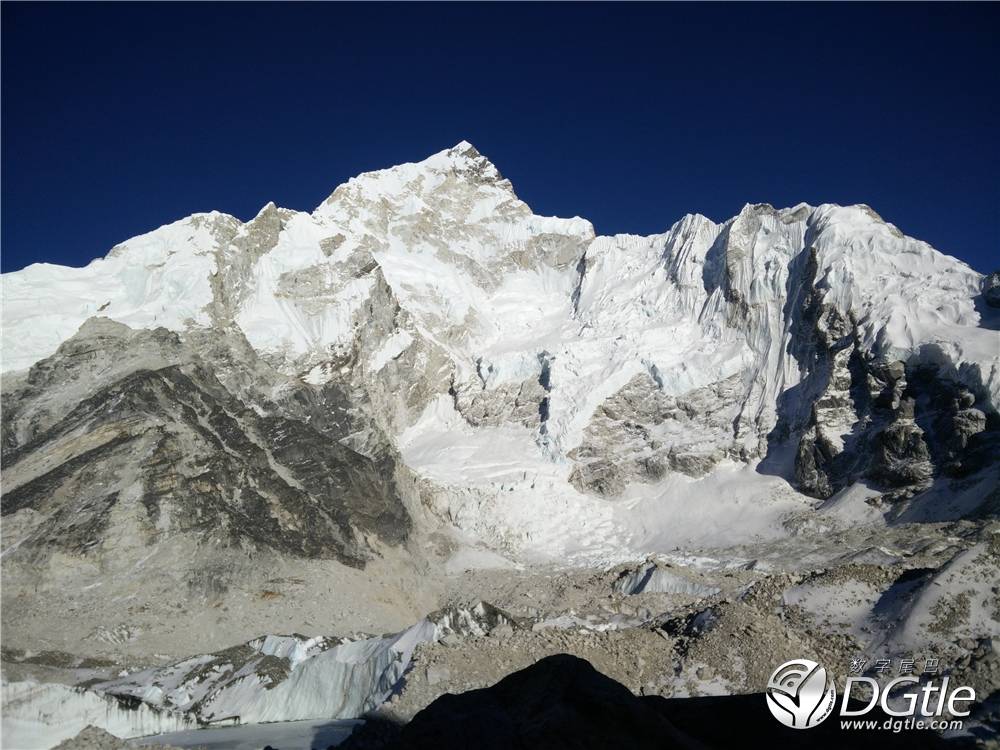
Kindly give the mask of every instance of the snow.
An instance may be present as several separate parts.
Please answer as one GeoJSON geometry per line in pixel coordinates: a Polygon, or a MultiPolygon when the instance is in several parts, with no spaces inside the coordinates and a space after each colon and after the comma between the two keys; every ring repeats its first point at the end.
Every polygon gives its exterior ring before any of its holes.
{"type": "Polygon", "coordinates": [[[865,346],[873,348],[888,360],[905,360],[908,356],[939,357],[955,365],[960,379],[979,385],[961,371],[960,363],[967,363],[978,371],[995,407],[1000,404],[997,359],[999,345],[997,333],[979,325],[980,315],[975,306],[982,276],[955,258],[943,254],[923,242],[905,236],[865,206],[845,207],[826,205],[816,208],[809,221],[813,231],[827,300],[864,322],[865,346]]]}
{"type": "Polygon", "coordinates": [[[399,437],[400,449],[405,462],[446,490],[433,499],[439,513],[464,531],[496,548],[509,550],[523,556],[535,553],[545,559],[572,557],[581,537],[594,546],[603,536],[610,554],[615,543],[613,535],[601,532],[613,513],[609,503],[578,493],[567,481],[570,465],[553,463],[525,427],[509,425],[492,428],[474,428],[462,419],[447,396],[439,396],[429,404],[416,424],[399,437]],[[576,537],[565,533],[565,518],[571,518],[580,535],[576,537]],[[537,512],[543,497],[545,512],[537,512]]]}
{"type": "Polygon", "coordinates": [[[815,616],[828,627],[837,627],[852,634],[861,642],[866,641],[870,634],[872,611],[884,592],[882,588],[874,584],[859,580],[848,580],[818,584],[810,583],[794,586],[786,590],[783,595],[783,604],[801,607],[815,616]]]}
{"type": "Polygon", "coordinates": [[[215,212],[208,214],[196,214],[125,242],[113,249],[106,258],[97,259],[81,269],[48,264],[33,264],[20,271],[2,275],[2,328],[2,370],[8,371],[20,370],[51,354],[91,316],[101,315],[136,328],[164,327],[180,331],[190,324],[205,325],[211,323],[205,309],[212,299],[210,277],[215,269],[214,253],[220,246],[220,239],[239,222],[232,217],[215,212]]]}
{"type": "Polygon", "coordinates": [[[788,534],[781,523],[789,513],[809,508],[808,500],[792,490],[783,479],[758,473],[755,466],[725,462],[710,474],[698,479],[675,474],[654,485],[632,486],[615,505],[617,521],[625,528],[637,552],[728,546],[779,538],[788,534]]]}
{"type": "MultiPolygon", "coordinates": [[[[974,302],[981,276],[961,262],[901,233],[864,206],[800,206],[776,212],[749,206],[725,225],[691,214],[660,235],[596,237],[587,221],[534,216],[490,164],[464,142],[420,162],[364,174],[339,187],[313,214],[289,213],[275,245],[255,260],[234,317],[254,348],[294,360],[347,345],[373,285],[370,276],[352,277],[346,261],[368,254],[423,334],[447,347],[462,370],[476,357],[489,362],[520,356],[532,361],[543,347],[554,353],[551,440],[565,452],[575,446],[595,405],[634,374],[640,361],[656,367],[667,393],[682,393],[751,366],[765,376],[760,398],[766,411],[778,392],[795,384],[797,372],[783,350],[788,338],[781,313],[790,266],[809,246],[818,254],[817,279],[829,302],[862,322],[867,345],[886,358],[939,357],[952,364],[963,380],[980,379],[996,404],[1000,389],[996,333],[980,326],[974,302]],[[724,285],[758,309],[746,331],[728,321],[724,285]],[[559,264],[545,261],[548,245],[569,248],[559,264]],[[330,256],[320,243],[339,233],[345,242],[330,256]],[[572,297],[580,280],[576,262],[583,257],[586,265],[575,304],[572,297]],[[451,331],[462,328],[461,342],[451,331]]],[[[215,255],[241,230],[238,220],[217,213],[196,215],[125,242],[110,255],[80,270],[40,264],[3,276],[4,370],[19,370],[48,355],[88,317],[99,312],[134,327],[206,325],[213,294],[209,277],[230,272],[217,266],[215,255]]],[[[406,342],[408,331],[393,333],[371,365],[374,370],[406,342]]]]}
{"type": "MultiPolygon", "coordinates": [[[[937,571],[914,569],[891,581],[818,577],[790,587],[783,593],[783,604],[801,607],[826,629],[850,634],[860,643],[871,643],[869,654],[919,653],[921,649],[939,649],[943,642],[955,643],[965,639],[975,640],[1000,636],[1000,628],[995,615],[991,590],[997,583],[997,565],[988,550],[988,542],[981,542],[956,554],[952,560],[937,571]]],[[[880,548],[886,562],[900,562],[902,557],[880,548]]],[[[869,565],[879,563],[871,559],[869,565]]]]}
{"type": "Polygon", "coordinates": [[[302,377],[302,381],[315,386],[319,386],[331,381],[335,376],[335,372],[329,363],[320,363],[311,368],[306,375],[302,377]]]}
{"type": "Polygon", "coordinates": [[[946,631],[950,639],[996,637],[1000,636],[1000,625],[995,614],[995,597],[993,590],[997,581],[997,565],[985,542],[981,542],[959,554],[935,574],[930,584],[923,587],[907,608],[905,618],[892,635],[892,640],[912,646],[932,646],[940,640],[942,630],[946,631]],[[964,599],[965,607],[959,604],[964,599]]]}
{"type": "Polygon", "coordinates": [[[474,428],[462,419],[446,395],[433,400],[416,423],[399,437],[400,450],[406,463],[444,489],[433,499],[440,514],[458,527],[494,547],[510,551],[516,557],[542,562],[575,560],[595,564],[623,562],[655,551],[729,545],[779,538],[787,533],[781,522],[789,513],[810,507],[808,501],[789,487],[782,478],[757,473],[756,466],[725,462],[711,474],[698,480],[675,473],[656,483],[631,486],[622,497],[610,502],[578,492],[567,480],[573,465],[566,461],[554,461],[530,435],[527,428],[510,425],[474,428]],[[573,534],[567,534],[565,519],[572,519],[573,534]]]}
{"type": "Polygon", "coordinates": [[[307,215],[299,213],[285,221],[276,246],[262,256],[253,267],[248,287],[251,291],[244,299],[236,315],[236,321],[251,344],[260,351],[280,352],[294,358],[318,350],[347,345],[354,328],[354,319],[370,295],[373,284],[370,278],[343,278],[336,266],[329,264],[320,244],[328,233],[307,215]]]}
{"type": "Polygon", "coordinates": [[[287,659],[292,670],[303,662],[328,648],[327,639],[321,636],[304,639],[300,637],[292,636],[269,635],[257,642],[251,642],[260,653],[287,659]]]}
{"type": "Polygon", "coordinates": [[[452,574],[468,570],[502,569],[517,570],[524,567],[489,549],[462,546],[445,562],[444,569],[447,573],[452,574]]]}
{"type": "Polygon", "coordinates": [[[413,341],[413,337],[405,330],[401,330],[394,333],[388,338],[385,341],[381,347],[373,356],[369,366],[369,371],[377,371],[381,369],[390,361],[396,358],[409,347],[413,341]]]}
{"type": "MultiPolygon", "coordinates": [[[[254,348],[295,377],[317,386],[342,378],[365,384],[410,350],[432,351],[440,372],[451,370],[454,388],[503,399],[502,389],[546,382],[546,421],[537,429],[516,422],[472,427],[440,389],[393,422],[390,438],[412,472],[433,485],[427,492],[433,509],[473,541],[516,557],[610,560],[686,545],[729,543],[777,536],[782,516],[806,506],[784,480],[757,473],[755,464],[722,464],[701,480],[673,474],[654,484],[632,486],[614,502],[584,494],[569,484],[573,458],[598,407],[638,375],[647,374],[665,396],[679,396],[725,381],[737,389],[726,399],[740,434],[699,426],[698,451],[746,450],[752,457],[776,421],[776,400],[799,384],[802,366],[791,353],[793,308],[810,259],[815,254],[815,284],[825,302],[858,323],[866,347],[876,358],[933,361],[995,408],[1000,402],[1000,347],[997,332],[982,325],[976,303],[981,275],[883,221],[867,206],[799,205],[785,210],[752,204],[721,225],[694,213],[657,235],[598,237],[585,219],[535,216],[491,163],[464,142],[421,161],[359,175],[339,187],[311,214],[267,207],[247,225],[220,213],[196,215],[128,241],[82,269],[37,265],[3,276],[2,369],[21,370],[51,353],[91,315],[101,314],[135,327],[165,326],[175,331],[233,321],[254,348]],[[376,291],[399,308],[383,331],[374,303],[376,291]],[[276,235],[253,250],[243,246],[274,217],[276,235]],[[364,357],[347,366],[360,340],[364,357]]],[[[834,500],[830,515],[865,514],[862,492],[834,500]]],[[[669,447],[677,437],[665,423],[654,437],[669,447]]],[[[423,373],[416,367],[405,386],[417,393],[423,373]]]]}

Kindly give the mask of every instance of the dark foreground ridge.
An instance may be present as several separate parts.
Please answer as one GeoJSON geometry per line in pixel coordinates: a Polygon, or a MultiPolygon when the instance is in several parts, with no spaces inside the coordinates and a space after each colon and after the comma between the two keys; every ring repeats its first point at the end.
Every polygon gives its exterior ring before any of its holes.
{"type": "MultiPolygon", "coordinates": [[[[633,695],[626,687],[597,671],[589,662],[566,653],[540,659],[536,664],[512,674],[488,688],[441,696],[404,726],[371,718],[337,750],[468,750],[535,750],[628,748],[632,750],[710,750],[739,747],[807,748],[813,750],[850,748],[948,748],[958,750],[965,743],[946,742],[932,732],[906,732],[841,730],[835,716],[811,730],[795,730],[779,725],[768,712],[763,694],[675,699],[633,695]]],[[[874,711],[865,717],[882,721],[886,716],[874,711]]]]}

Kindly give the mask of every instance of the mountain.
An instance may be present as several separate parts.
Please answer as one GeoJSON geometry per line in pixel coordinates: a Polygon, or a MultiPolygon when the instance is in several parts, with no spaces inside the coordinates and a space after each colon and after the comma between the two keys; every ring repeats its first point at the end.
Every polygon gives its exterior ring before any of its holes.
{"type": "MultiPolygon", "coordinates": [[[[250,642],[264,633],[398,631],[451,600],[461,570],[488,571],[475,581],[509,596],[501,572],[555,566],[603,570],[658,554],[684,554],[728,569],[794,553],[797,563],[892,565],[895,576],[916,559],[936,570],[966,549],[992,549],[988,529],[1000,510],[1000,321],[995,280],[903,233],[866,206],[750,205],[721,225],[695,213],[658,235],[597,236],[589,221],[536,216],[489,160],[465,142],[420,162],[364,174],[340,186],[310,214],[267,205],[248,223],[218,212],[194,215],[122,243],[82,269],[39,264],[3,276],[2,402],[4,647],[127,660],[183,657],[250,642]],[[837,545],[854,533],[850,555],[837,545]]],[[[715,579],[704,586],[620,589],[616,595],[700,595],[721,590],[715,579]]],[[[565,588],[553,583],[544,600],[565,604],[565,588]]],[[[552,617],[581,622],[581,612],[570,608],[552,617]]]]}
{"type": "MultiPolygon", "coordinates": [[[[904,234],[866,207],[749,205],[723,225],[689,214],[661,235],[597,237],[588,221],[534,216],[497,169],[466,142],[420,162],[362,175],[341,186],[310,215],[268,205],[248,224],[219,213],[195,215],[123,243],[82,269],[36,264],[4,277],[5,513],[51,506],[59,485],[83,481],[73,467],[105,461],[122,468],[138,450],[155,451],[131,486],[151,526],[223,528],[229,542],[287,548],[287,532],[310,531],[288,552],[363,561],[366,533],[396,544],[409,533],[407,502],[515,554],[566,554],[574,547],[610,555],[630,526],[605,499],[645,497],[671,477],[700,478],[750,463],[762,474],[777,474],[805,495],[825,499],[857,481],[870,482],[894,501],[922,491],[941,478],[970,475],[985,465],[995,445],[1000,384],[997,334],[975,270],[904,234]],[[201,513],[156,491],[156,483],[176,485],[178,472],[197,485],[183,490],[201,513]],[[588,530],[567,539],[561,529],[567,516],[588,530]],[[117,457],[105,458],[125,431],[130,438],[117,457]],[[107,410],[127,390],[128,408],[107,410]]],[[[122,484],[87,511],[99,525],[106,506],[129,493],[122,484]]]]}

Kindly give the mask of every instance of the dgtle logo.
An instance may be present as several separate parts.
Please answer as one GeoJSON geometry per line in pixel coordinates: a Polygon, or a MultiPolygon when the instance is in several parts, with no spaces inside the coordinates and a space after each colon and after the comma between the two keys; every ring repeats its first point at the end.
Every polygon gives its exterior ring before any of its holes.
{"type": "Polygon", "coordinates": [[[836,699],[836,690],[824,667],[815,662],[805,659],[787,661],[777,668],[771,676],[766,691],[766,699],[768,707],[775,718],[788,727],[802,729],[814,727],[826,719],[833,710],[836,699]]]}

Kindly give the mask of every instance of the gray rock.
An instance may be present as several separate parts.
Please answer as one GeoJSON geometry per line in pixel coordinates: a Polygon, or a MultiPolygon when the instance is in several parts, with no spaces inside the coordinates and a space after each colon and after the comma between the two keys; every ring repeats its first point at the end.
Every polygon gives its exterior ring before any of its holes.
{"type": "Polygon", "coordinates": [[[871,475],[890,487],[901,487],[927,484],[933,475],[933,467],[930,460],[930,454],[923,437],[923,432],[914,422],[900,421],[888,426],[878,437],[871,470],[871,475]]]}
{"type": "Polygon", "coordinates": [[[673,471],[694,477],[703,476],[725,458],[748,459],[756,454],[755,441],[733,430],[741,405],[739,394],[743,386],[741,378],[734,377],[676,396],[665,394],[660,388],[654,368],[650,367],[649,371],[638,375],[599,407],[586,428],[583,443],[568,454],[576,463],[569,480],[578,490],[611,497],[620,494],[631,482],[653,482],[673,471]]]}
{"type": "MultiPolygon", "coordinates": [[[[75,736],[56,745],[53,750],[131,750],[132,746],[127,741],[93,725],[88,725],[75,736]]],[[[178,750],[171,746],[163,745],[145,745],[150,750],[178,750]]]]}
{"type": "MultiPolygon", "coordinates": [[[[393,458],[362,456],[320,430],[338,431],[335,422],[312,419],[301,403],[285,408],[273,403],[264,415],[233,396],[214,374],[220,370],[176,335],[162,329],[135,332],[119,324],[99,319],[88,322],[52,356],[32,368],[23,384],[3,390],[3,517],[28,509],[47,515],[46,523],[20,542],[15,558],[57,549],[75,554],[111,552],[114,538],[153,545],[183,533],[243,549],[268,549],[299,557],[335,558],[354,566],[362,566],[372,553],[354,532],[356,528],[394,545],[405,540],[411,523],[392,483],[393,458]],[[136,529],[122,527],[125,517],[141,519],[136,529]]],[[[337,405],[328,401],[316,410],[329,411],[337,405]]],[[[252,373],[253,359],[243,365],[252,373]]]]}
{"type": "Polygon", "coordinates": [[[995,308],[1000,308],[1000,271],[996,271],[984,277],[982,283],[982,295],[987,304],[995,308]]]}

